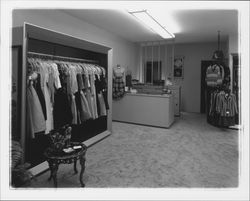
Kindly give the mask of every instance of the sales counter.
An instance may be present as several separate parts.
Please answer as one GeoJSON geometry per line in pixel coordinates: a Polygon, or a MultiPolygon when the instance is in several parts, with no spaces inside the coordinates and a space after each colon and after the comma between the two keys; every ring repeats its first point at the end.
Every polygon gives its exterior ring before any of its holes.
{"type": "Polygon", "coordinates": [[[169,128],[174,121],[174,99],[172,94],[158,94],[130,93],[126,93],[124,97],[118,100],[113,100],[113,117],[112,117],[114,121],[118,121],[145,125],[169,128]]]}

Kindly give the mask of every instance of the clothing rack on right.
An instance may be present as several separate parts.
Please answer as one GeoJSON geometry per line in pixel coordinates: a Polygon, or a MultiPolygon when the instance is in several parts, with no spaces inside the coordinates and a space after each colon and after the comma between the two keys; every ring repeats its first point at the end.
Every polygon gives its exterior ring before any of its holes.
{"type": "Polygon", "coordinates": [[[234,94],[227,90],[215,90],[211,93],[209,113],[208,116],[209,116],[208,121],[213,125],[221,127],[226,127],[233,126],[236,124],[237,120],[236,121],[236,116],[238,113],[237,102],[235,94],[234,94]]]}
{"type": "Polygon", "coordinates": [[[215,126],[222,127],[227,127],[234,126],[237,122],[237,113],[238,115],[237,100],[235,94],[233,94],[229,88],[230,84],[230,71],[228,67],[221,61],[214,61],[211,65],[207,67],[206,76],[206,80],[207,102],[207,122],[215,126]]]}

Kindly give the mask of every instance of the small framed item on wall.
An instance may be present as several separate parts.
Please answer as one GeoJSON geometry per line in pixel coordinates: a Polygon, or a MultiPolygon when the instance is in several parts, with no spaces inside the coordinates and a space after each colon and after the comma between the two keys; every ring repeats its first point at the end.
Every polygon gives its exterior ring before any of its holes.
{"type": "Polygon", "coordinates": [[[174,78],[179,78],[183,79],[184,77],[184,56],[175,56],[174,59],[174,78]]]}

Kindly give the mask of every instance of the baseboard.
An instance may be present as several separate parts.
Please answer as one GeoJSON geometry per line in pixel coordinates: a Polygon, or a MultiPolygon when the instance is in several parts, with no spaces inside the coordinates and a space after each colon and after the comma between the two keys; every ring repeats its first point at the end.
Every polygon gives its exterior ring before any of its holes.
{"type": "MultiPolygon", "coordinates": [[[[82,143],[87,146],[87,148],[91,147],[92,146],[98,142],[104,139],[110,135],[111,133],[110,131],[106,131],[104,132],[103,132],[83,142],[82,143]]],[[[48,163],[45,161],[36,166],[29,169],[29,171],[33,176],[33,177],[37,176],[42,173],[48,170],[49,168],[48,163]]]]}
{"type": "Polygon", "coordinates": [[[32,175],[34,177],[38,175],[47,170],[48,170],[49,167],[47,162],[45,161],[36,166],[31,168],[30,170],[29,168],[29,171],[32,175]]]}
{"type": "Polygon", "coordinates": [[[110,135],[111,133],[110,131],[107,131],[103,132],[83,142],[83,144],[87,146],[88,148],[92,146],[98,142],[104,139],[110,135]]]}
{"type": "Polygon", "coordinates": [[[117,120],[112,119],[114,120],[111,121],[116,122],[130,124],[139,125],[149,127],[161,128],[165,129],[169,129],[174,122],[174,121],[167,126],[159,126],[147,124],[137,123],[125,121],[117,120]]]}

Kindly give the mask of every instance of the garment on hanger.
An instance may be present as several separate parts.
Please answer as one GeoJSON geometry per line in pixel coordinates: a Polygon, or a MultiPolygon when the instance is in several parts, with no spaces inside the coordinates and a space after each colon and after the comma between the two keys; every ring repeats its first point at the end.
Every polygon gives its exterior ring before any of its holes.
{"type": "Polygon", "coordinates": [[[76,98],[76,101],[78,117],[78,122],[82,123],[86,121],[87,120],[92,118],[90,109],[89,108],[88,102],[86,98],[85,91],[84,93],[85,87],[82,75],[81,74],[77,74],[78,90],[79,91],[75,94],[76,98]]]}
{"type": "Polygon", "coordinates": [[[77,107],[78,117],[78,121],[83,123],[84,122],[89,119],[91,119],[91,114],[86,96],[84,91],[85,89],[83,78],[81,74],[77,74],[78,90],[79,91],[75,94],[76,98],[77,107]]]}
{"type": "Polygon", "coordinates": [[[207,86],[214,87],[222,84],[222,82],[224,78],[224,70],[223,66],[216,64],[215,64],[208,66],[208,67],[206,71],[206,78],[207,86]]]}
{"type": "Polygon", "coordinates": [[[95,83],[96,93],[98,97],[97,105],[98,115],[103,116],[107,115],[107,111],[106,111],[107,109],[105,103],[104,97],[103,94],[103,90],[105,90],[105,83],[103,87],[101,80],[100,81],[101,77],[96,75],[95,83]]]}
{"type": "Polygon", "coordinates": [[[235,94],[227,92],[223,91],[225,90],[218,91],[220,90],[212,92],[211,94],[210,107],[209,112],[209,116],[212,117],[212,121],[211,123],[215,125],[225,127],[232,126],[236,124],[236,120],[235,118],[238,113],[236,98],[235,94]]]}
{"type": "Polygon", "coordinates": [[[91,118],[95,119],[94,110],[93,102],[94,100],[92,97],[91,89],[89,80],[89,76],[88,74],[85,78],[86,81],[87,79],[87,87],[85,91],[86,94],[86,98],[88,103],[91,116],[91,118]]]}
{"type": "Polygon", "coordinates": [[[101,116],[106,116],[107,115],[107,111],[105,105],[105,103],[102,91],[100,91],[99,95],[98,93],[98,98],[100,107],[99,111],[100,109],[99,114],[101,116]]]}
{"type": "Polygon", "coordinates": [[[107,91],[107,82],[105,78],[105,73],[104,73],[100,75],[100,84],[101,88],[100,88],[102,92],[103,96],[106,109],[107,110],[109,110],[108,98],[107,91]]]}
{"type": "MultiPolygon", "coordinates": [[[[96,95],[98,96],[101,90],[100,89],[100,85],[99,87],[100,82],[99,78],[96,74],[95,77],[95,85],[96,95]]],[[[100,98],[96,99],[97,111],[98,115],[100,115],[100,103],[99,99],[100,98]]]]}
{"type": "Polygon", "coordinates": [[[49,63],[44,62],[40,62],[40,70],[41,80],[41,84],[44,94],[46,106],[47,119],[46,120],[46,128],[45,133],[48,134],[52,129],[53,131],[54,126],[53,117],[53,108],[51,103],[51,99],[48,86],[49,79],[49,75],[51,67],[50,67],[49,63]]]}
{"type": "Polygon", "coordinates": [[[92,72],[91,76],[91,80],[90,78],[91,82],[91,91],[93,99],[94,111],[95,118],[98,118],[97,105],[98,100],[96,92],[95,83],[95,76],[92,72]]]}
{"type": "Polygon", "coordinates": [[[38,72],[37,74],[37,79],[33,81],[33,83],[34,89],[35,89],[39,99],[41,105],[45,120],[47,120],[47,116],[46,107],[45,98],[41,88],[40,74],[38,72]]]}
{"type": "Polygon", "coordinates": [[[58,69],[58,67],[56,63],[50,63],[51,71],[51,73],[49,75],[49,79],[48,84],[51,100],[52,105],[54,105],[54,97],[56,90],[62,87],[61,84],[61,82],[59,76],[60,75],[58,69]]]}
{"type": "Polygon", "coordinates": [[[69,89],[67,90],[69,94],[68,93],[69,99],[69,100],[71,107],[72,114],[73,118],[72,120],[72,124],[77,124],[77,112],[75,98],[75,94],[78,90],[78,85],[76,77],[76,72],[75,67],[69,64],[68,66],[69,70],[69,77],[67,85],[69,89]]]}
{"type": "Polygon", "coordinates": [[[33,86],[33,81],[31,80],[28,81],[27,92],[27,127],[29,128],[27,128],[29,135],[28,137],[33,138],[35,138],[35,133],[45,131],[46,127],[45,119],[44,116],[42,108],[37,94],[36,91],[33,86]]]}
{"type": "Polygon", "coordinates": [[[64,88],[61,88],[57,90],[55,94],[55,100],[53,112],[54,122],[54,128],[56,129],[61,127],[67,124],[71,124],[73,118],[69,101],[67,94],[64,88]]]}

